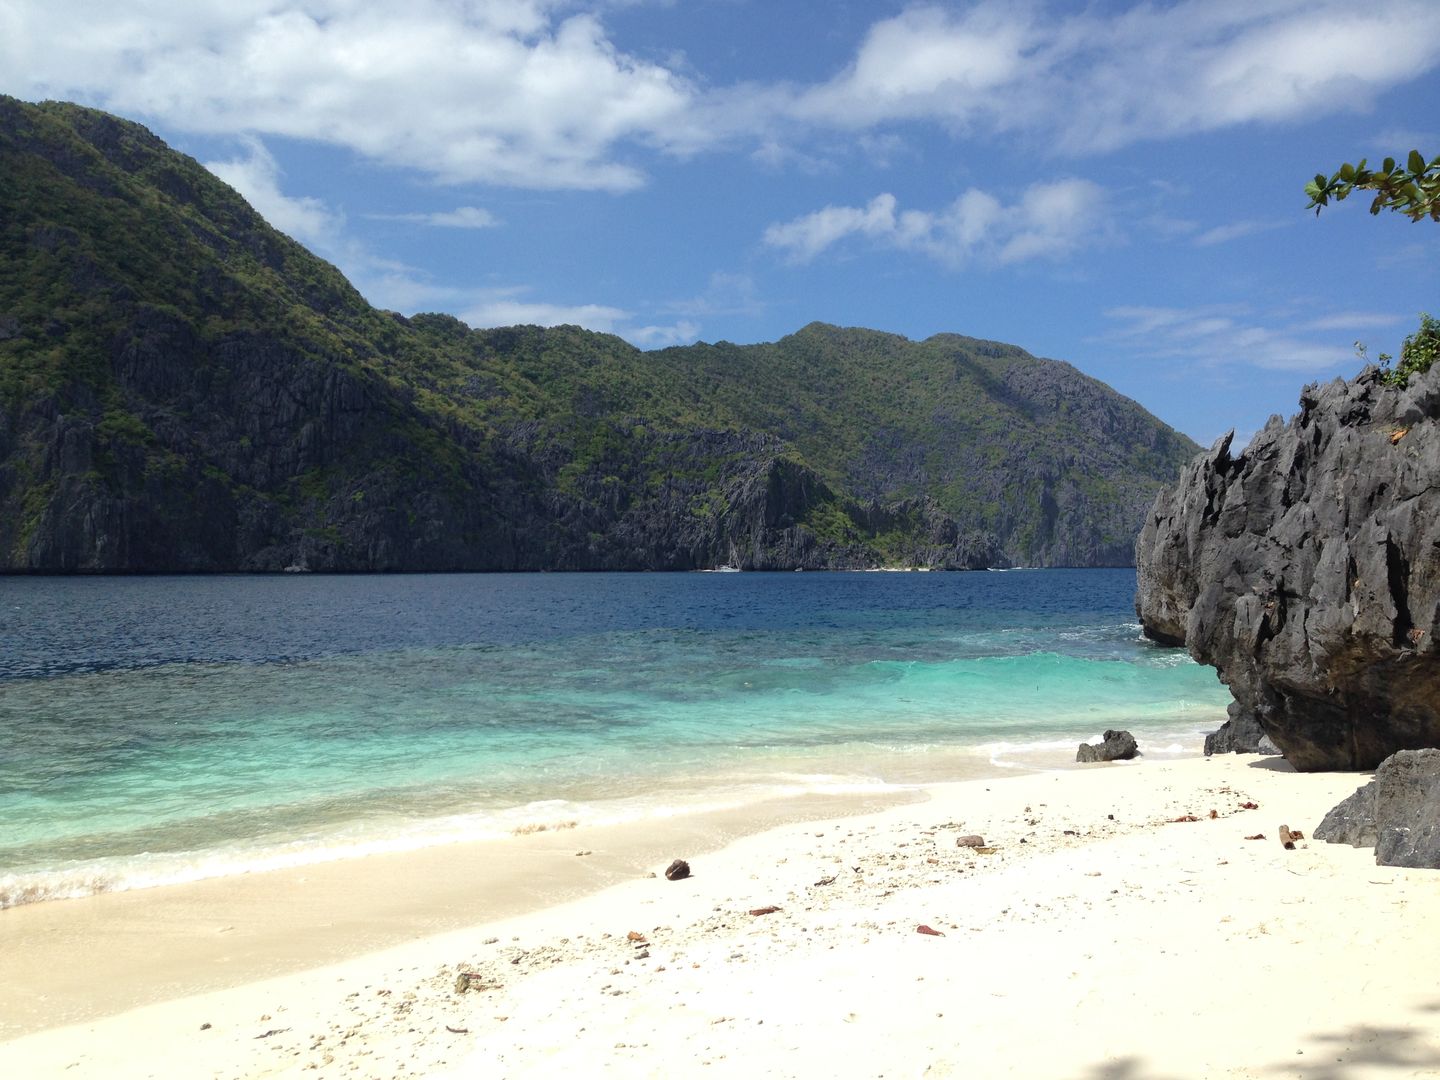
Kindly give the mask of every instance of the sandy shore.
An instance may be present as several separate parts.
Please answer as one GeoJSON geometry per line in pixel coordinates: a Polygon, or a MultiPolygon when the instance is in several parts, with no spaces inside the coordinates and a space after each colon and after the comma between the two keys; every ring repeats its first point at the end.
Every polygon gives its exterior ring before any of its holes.
{"type": "Polygon", "coordinates": [[[19,1035],[0,1045],[0,1077],[499,1076],[748,1076],[1306,1077],[1327,1079],[1440,1075],[1440,874],[1375,867],[1371,852],[1311,842],[1286,852],[1275,838],[1281,823],[1309,834],[1327,809],[1365,777],[1295,774],[1274,760],[1243,757],[1142,763],[931,786],[927,800],[837,819],[840,804],[806,808],[809,818],[721,844],[757,822],[710,820],[626,835],[583,829],[525,838],[478,866],[451,849],[410,857],[0,912],[6,990],[0,1020],[19,1035]],[[263,926],[221,926],[240,892],[263,926]],[[695,874],[683,882],[654,877],[674,855],[690,858],[695,874]],[[971,832],[985,837],[985,852],[956,844],[971,832]],[[395,895],[377,922],[373,897],[395,895]],[[440,887],[417,876],[425,864],[443,879],[440,887]]]}

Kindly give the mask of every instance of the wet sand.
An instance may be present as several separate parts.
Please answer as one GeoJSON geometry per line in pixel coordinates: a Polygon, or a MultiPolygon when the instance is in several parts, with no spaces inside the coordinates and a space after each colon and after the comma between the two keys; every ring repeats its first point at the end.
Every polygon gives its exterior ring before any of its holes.
{"type": "Polygon", "coordinates": [[[1199,1077],[1203,1076],[1392,1077],[1440,1072],[1440,942],[1430,930],[1440,912],[1440,874],[1376,867],[1371,852],[1306,841],[1286,852],[1275,837],[1281,823],[1309,834],[1329,807],[1367,778],[1359,775],[1296,775],[1274,759],[1235,757],[1116,765],[928,786],[925,800],[868,812],[849,800],[765,811],[810,818],[769,827],[755,812],[627,830],[577,829],[417,853],[0,912],[5,971],[0,1076],[528,1076],[579,1075],[1199,1077]],[[674,856],[690,859],[693,876],[668,882],[661,872],[674,856]],[[958,844],[967,833],[985,837],[982,850],[958,844]]]}

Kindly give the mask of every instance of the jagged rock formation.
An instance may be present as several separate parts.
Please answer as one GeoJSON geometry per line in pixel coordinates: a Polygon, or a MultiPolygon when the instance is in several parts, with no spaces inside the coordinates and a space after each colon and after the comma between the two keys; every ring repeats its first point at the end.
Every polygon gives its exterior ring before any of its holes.
{"type": "Polygon", "coordinates": [[[618,338],[570,327],[474,330],[448,315],[401,316],[371,308],[338,271],[267,225],[231,188],[136,124],[62,102],[31,105],[0,95],[0,571],[681,570],[729,564],[748,569],[1129,564],[1145,504],[1195,447],[1135,404],[1069,366],[993,342],[942,334],[918,343],[893,334],[813,324],[773,344],[704,344],[644,354],[618,338]]]}
{"type": "Polygon", "coordinates": [[[1106,730],[1103,734],[1102,741],[1096,744],[1079,744],[1075,761],[1081,763],[1107,762],[1117,760],[1130,760],[1139,755],[1137,743],[1133,735],[1128,731],[1106,730]]]}
{"type": "Polygon", "coordinates": [[[1227,435],[1189,465],[1176,486],[1159,494],[1137,541],[1137,613],[1147,635],[1163,643],[1184,644],[1198,661],[1214,665],[1235,696],[1239,715],[1253,717],[1297,770],[1370,769],[1397,750],[1440,746],[1440,669],[1434,640],[1440,591],[1440,369],[1414,378],[1406,389],[1388,385],[1374,367],[1353,379],[1304,389],[1299,413],[1286,424],[1277,416],[1235,457],[1227,435]]]}
{"type": "Polygon", "coordinates": [[[1440,750],[1399,751],[1381,763],[1373,780],[1331,810],[1314,833],[1316,839],[1359,847],[1375,847],[1377,865],[1419,868],[1440,868],[1440,750]]]}

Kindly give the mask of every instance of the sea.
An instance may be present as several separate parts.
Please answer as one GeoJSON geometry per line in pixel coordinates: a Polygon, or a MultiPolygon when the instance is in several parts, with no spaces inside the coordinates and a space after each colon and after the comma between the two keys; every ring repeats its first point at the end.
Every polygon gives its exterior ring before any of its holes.
{"type": "Polygon", "coordinates": [[[1114,727],[1134,732],[1147,759],[1200,754],[1204,735],[1223,721],[1228,696],[1212,670],[1142,638],[1133,610],[1134,571],[1101,569],[970,572],[180,576],[0,577],[0,908],[591,823],[649,822],[798,795],[902,792],[933,781],[1072,767],[1075,747],[1114,727]]]}

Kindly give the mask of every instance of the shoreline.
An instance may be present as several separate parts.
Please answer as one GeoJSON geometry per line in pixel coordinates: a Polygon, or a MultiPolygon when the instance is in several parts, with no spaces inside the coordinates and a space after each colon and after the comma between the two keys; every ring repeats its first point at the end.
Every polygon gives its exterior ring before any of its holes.
{"type": "MultiPolygon", "coordinates": [[[[726,835],[755,831],[785,819],[780,807],[795,805],[801,815],[811,815],[806,804],[853,803],[863,806],[904,799],[933,783],[988,778],[1075,767],[1073,747],[1094,735],[925,746],[920,754],[854,741],[813,750],[691,769],[694,775],[656,774],[616,786],[605,796],[568,792],[548,798],[541,788],[514,806],[473,806],[447,801],[444,813],[380,816],[375,827],[364,823],[384,793],[371,803],[352,795],[353,817],[310,828],[301,826],[249,840],[242,839],[190,850],[147,850],[136,854],[62,859],[53,855],[51,864],[0,873],[0,914],[28,906],[290,872],[301,875],[326,864],[423,855],[425,851],[463,846],[512,845],[518,836],[583,828],[622,835],[628,830],[665,829],[671,822],[721,820],[743,823],[726,835]],[[742,824],[753,815],[755,827],[742,824]]],[[[1203,736],[1188,723],[1138,731],[1151,756],[1163,760],[1200,755],[1203,736]]]]}
{"type": "Polygon", "coordinates": [[[869,795],[805,795],[668,818],[535,831],[507,837],[458,842],[157,886],[23,904],[0,911],[0,946],[8,977],[0,981],[0,1041],[193,995],[318,968],[460,929],[551,908],[644,876],[676,849],[707,855],[747,836],[788,824],[851,816],[924,798],[913,790],[892,789],[869,795]],[[274,921],[275,910],[284,911],[284,923],[274,921]]]}
{"type": "MultiPolygon", "coordinates": [[[[1309,842],[1287,853],[1274,837],[1281,822],[1310,833],[1326,810],[1365,780],[1364,774],[1297,774],[1272,759],[1218,756],[927,785],[923,800],[838,818],[832,805],[806,820],[748,833],[710,822],[710,847],[662,829],[621,849],[574,855],[592,844],[584,830],[524,837],[539,861],[515,867],[517,885],[541,886],[540,862],[594,876],[567,899],[535,909],[519,893],[478,895],[461,880],[450,912],[396,903],[401,938],[378,951],[330,900],[308,911],[350,955],[208,990],[227,968],[196,972],[181,995],[122,1012],[113,985],[85,961],[60,1001],[37,978],[65,979],[58,946],[102,964],[143,952],[149,972],[176,956],[171,939],[87,941],[79,918],[70,943],[26,932],[36,970],[17,967],[4,940],[11,995],[0,1016],[13,1021],[17,982],[54,1018],[89,1007],[89,1017],[0,1042],[0,1072],[10,1075],[125,1076],[176,1075],[540,1076],[565,1067],[583,1074],[672,1075],[703,1064],[720,1075],[1390,1076],[1440,1069],[1440,1037],[1431,1031],[1440,996],[1431,986],[1440,948],[1423,929],[1440,910],[1433,873],[1374,866],[1372,852],[1309,842]],[[675,856],[689,858],[695,874],[682,882],[653,877],[675,856]],[[974,830],[996,850],[982,855],[953,841],[974,830]],[[455,992],[459,973],[474,972],[476,990],[455,992]]],[[[310,886],[294,883],[290,907],[269,911],[274,941],[303,952],[295,917],[310,886]]],[[[214,938],[220,930],[200,903],[190,925],[166,924],[172,934],[214,938]]],[[[375,856],[351,868],[405,899],[384,865],[375,856]]],[[[102,897],[49,904],[101,908],[102,897]]]]}

